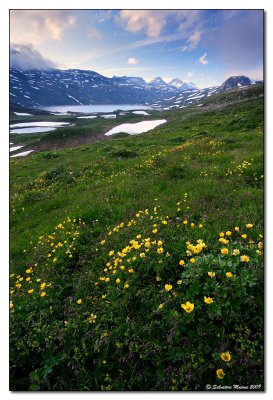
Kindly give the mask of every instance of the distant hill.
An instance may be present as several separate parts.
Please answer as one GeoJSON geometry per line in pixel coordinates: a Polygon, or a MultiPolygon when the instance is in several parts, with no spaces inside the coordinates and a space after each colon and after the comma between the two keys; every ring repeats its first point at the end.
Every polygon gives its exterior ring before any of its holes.
{"type": "Polygon", "coordinates": [[[187,83],[177,78],[173,79],[170,83],[166,83],[161,77],[157,77],[148,82],[139,77],[115,76],[111,78],[106,77],[94,71],[73,69],[69,70],[60,70],[54,69],[46,71],[39,70],[23,71],[14,68],[10,68],[10,103],[22,107],[32,107],[37,108],[45,106],[59,105],[120,104],[150,104],[156,107],[175,107],[179,105],[183,107],[195,103],[201,99],[211,95],[213,93],[238,87],[243,87],[255,84],[256,82],[244,76],[232,77],[228,79],[219,87],[200,89],[192,82],[187,83]]]}

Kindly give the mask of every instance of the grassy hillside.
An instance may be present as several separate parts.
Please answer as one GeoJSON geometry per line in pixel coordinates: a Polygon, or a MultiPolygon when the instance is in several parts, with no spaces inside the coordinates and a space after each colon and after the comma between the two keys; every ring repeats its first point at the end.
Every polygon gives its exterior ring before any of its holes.
{"type": "MultiPolygon", "coordinates": [[[[40,152],[23,159],[12,159],[10,165],[10,264],[11,390],[205,390],[206,384],[220,384],[263,385],[263,272],[262,268],[263,208],[263,102],[261,89],[235,104],[236,96],[213,104],[211,97],[209,106],[164,112],[158,118],[166,118],[168,122],[148,133],[132,137],[122,134],[110,140],[94,142],[76,147],[40,152]]],[[[117,121],[88,122],[41,136],[41,142],[61,143],[64,131],[82,137],[83,131],[102,133],[118,122],[117,121]]],[[[139,121],[148,117],[132,116],[119,119],[119,123],[132,120],[139,121]]]]}

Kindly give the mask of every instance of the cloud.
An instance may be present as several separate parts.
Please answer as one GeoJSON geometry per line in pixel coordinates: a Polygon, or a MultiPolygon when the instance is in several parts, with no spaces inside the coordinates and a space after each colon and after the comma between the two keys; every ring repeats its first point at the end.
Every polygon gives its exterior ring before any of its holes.
{"type": "Polygon", "coordinates": [[[47,70],[56,68],[55,64],[50,60],[45,58],[31,45],[11,44],[10,49],[10,66],[22,70],[31,70],[35,69],[40,70],[47,70]]]}
{"type": "Polygon", "coordinates": [[[188,72],[187,76],[190,77],[192,77],[194,74],[195,73],[191,71],[189,72],[188,72]]]}
{"type": "Polygon", "coordinates": [[[124,25],[126,30],[134,33],[143,31],[150,37],[158,37],[160,34],[163,28],[166,24],[165,15],[166,17],[166,12],[161,12],[156,17],[155,10],[122,10],[119,15],[119,21],[124,25]]]}
{"type": "Polygon", "coordinates": [[[128,64],[131,65],[135,65],[139,63],[139,60],[137,58],[131,57],[129,58],[128,59],[128,64]]]}
{"type": "Polygon", "coordinates": [[[87,33],[89,37],[93,37],[99,40],[102,39],[102,34],[94,27],[90,27],[87,29],[87,33]]]}
{"type": "Polygon", "coordinates": [[[66,10],[11,10],[10,15],[10,27],[11,41],[18,43],[30,43],[37,44],[49,40],[60,41],[62,38],[65,30],[75,25],[76,17],[72,11],[66,10]]]}
{"type": "Polygon", "coordinates": [[[203,55],[204,56],[201,56],[198,60],[201,64],[205,65],[209,63],[208,62],[206,58],[208,54],[207,53],[206,51],[203,55]]]}
{"type": "Polygon", "coordinates": [[[111,10],[101,10],[96,12],[96,17],[98,22],[101,23],[105,22],[111,19],[113,15],[112,16],[113,11],[111,10]]]}
{"type": "Polygon", "coordinates": [[[200,41],[201,37],[201,32],[199,31],[195,31],[194,33],[190,35],[189,39],[187,41],[188,44],[182,48],[182,51],[190,51],[194,49],[200,41]]]}
{"type": "Polygon", "coordinates": [[[172,26],[174,31],[183,33],[188,32],[196,26],[196,22],[200,15],[200,10],[122,10],[116,19],[120,24],[124,26],[127,31],[135,33],[143,32],[150,38],[158,38],[166,26],[169,19],[172,18],[172,26]]]}

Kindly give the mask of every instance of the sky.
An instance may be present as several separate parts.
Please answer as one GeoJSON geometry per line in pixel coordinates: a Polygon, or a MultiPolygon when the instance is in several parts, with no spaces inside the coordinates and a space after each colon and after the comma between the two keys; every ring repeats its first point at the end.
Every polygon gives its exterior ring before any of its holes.
{"type": "Polygon", "coordinates": [[[244,74],[253,79],[263,79],[263,10],[175,10],[10,10],[10,37],[11,65],[22,69],[37,68],[83,69],[95,71],[105,76],[139,76],[148,81],[155,77],[160,76],[168,82],[173,78],[194,82],[201,88],[220,84],[229,76],[244,74]]]}

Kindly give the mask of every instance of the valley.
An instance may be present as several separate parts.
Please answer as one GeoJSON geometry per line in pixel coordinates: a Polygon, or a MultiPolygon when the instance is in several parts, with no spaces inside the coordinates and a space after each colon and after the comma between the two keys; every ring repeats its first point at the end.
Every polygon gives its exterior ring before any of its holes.
{"type": "Polygon", "coordinates": [[[115,112],[115,118],[77,118],[88,116],[83,114],[54,115],[44,112],[34,114],[29,108],[11,113],[10,124],[70,123],[50,132],[10,135],[11,146],[25,146],[10,153],[36,150],[26,156],[10,158],[10,265],[11,389],[23,390],[203,390],[206,384],[219,382],[215,372],[222,367],[227,385],[233,382],[243,385],[251,381],[262,382],[263,272],[263,180],[264,174],[263,151],[263,85],[252,85],[247,88],[230,90],[209,96],[201,104],[173,110],[146,110],[147,115],[126,111],[125,115],[115,112]],[[122,124],[132,124],[155,120],[167,120],[152,130],[136,135],[122,133],[106,136],[107,132],[122,124]],[[231,362],[222,361],[220,355],[228,352],[231,362]]]}

